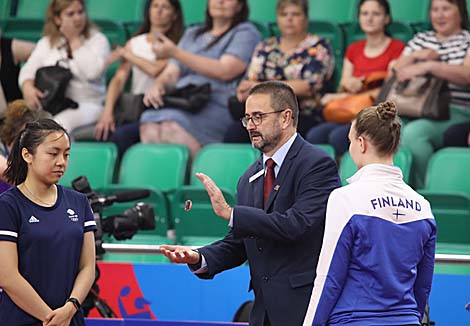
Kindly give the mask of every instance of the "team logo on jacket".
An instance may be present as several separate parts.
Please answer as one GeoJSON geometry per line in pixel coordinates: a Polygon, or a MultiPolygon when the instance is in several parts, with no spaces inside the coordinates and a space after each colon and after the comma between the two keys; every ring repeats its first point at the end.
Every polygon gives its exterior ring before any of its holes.
{"type": "Polygon", "coordinates": [[[67,212],[68,216],[71,221],[76,222],[78,221],[78,214],[75,213],[75,211],[69,208],[66,212],[67,212]]]}
{"type": "Polygon", "coordinates": [[[38,223],[41,221],[33,215],[32,214],[28,221],[30,223],[38,223]]]}

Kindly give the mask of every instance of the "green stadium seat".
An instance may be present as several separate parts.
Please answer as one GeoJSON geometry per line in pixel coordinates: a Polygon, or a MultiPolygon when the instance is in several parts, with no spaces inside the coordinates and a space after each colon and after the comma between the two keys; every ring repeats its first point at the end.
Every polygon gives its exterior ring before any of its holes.
{"type": "Polygon", "coordinates": [[[461,243],[470,244],[470,235],[468,231],[470,228],[470,175],[467,170],[470,165],[470,150],[467,148],[445,148],[434,153],[428,165],[426,179],[425,188],[418,191],[430,201],[433,212],[435,216],[438,229],[438,241],[446,243],[461,243]]]}
{"type": "Polygon", "coordinates": [[[11,13],[12,0],[0,0],[0,23],[3,23],[4,20],[10,17],[11,13]]]}
{"type": "Polygon", "coordinates": [[[134,36],[141,24],[140,20],[135,22],[128,22],[124,24],[124,25],[128,38],[130,38],[134,36]]]}
{"type": "Polygon", "coordinates": [[[430,0],[408,0],[404,1],[402,0],[389,0],[393,20],[405,22],[410,23],[421,22],[425,22],[429,20],[429,10],[430,0]]]}
{"type": "Polygon", "coordinates": [[[456,148],[445,148],[434,153],[429,163],[426,177],[425,190],[436,191],[460,192],[470,194],[470,173],[468,173],[468,168],[470,165],[470,150],[467,148],[456,148]]]}
{"type": "Polygon", "coordinates": [[[180,0],[182,6],[184,22],[185,25],[188,26],[199,23],[203,23],[205,21],[205,17],[207,4],[207,0],[180,0]]]}
{"type": "Polygon", "coordinates": [[[335,159],[336,155],[335,156],[335,151],[334,147],[328,144],[316,144],[315,146],[319,147],[325,151],[334,159],[335,159]]]}
{"type": "Polygon", "coordinates": [[[100,1],[92,0],[86,0],[87,11],[89,16],[92,20],[99,19],[106,20],[110,20],[123,23],[134,22],[139,22],[143,20],[143,14],[147,0],[98,0],[100,1]]]}
{"type": "Polygon", "coordinates": [[[127,39],[127,33],[124,24],[116,21],[110,20],[100,19],[96,19],[92,21],[98,26],[101,31],[108,39],[112,48],[114,48],[116,45],[125,46],[127,39]]]}
{"type": "Polygon", "coordinates": [[[418,191],[430,202],[433,213],[436,220],[437,228],[437,241],[440,243],[465,244],[470,245],[470,233],[467,231],[470,230],[470,196],[468,195],[456,193],[434,192],[423,190],[418,191]]]}
{"type": "Polygon", "coordinates": [[[271,30],[268,25],[269,24],[257,22],[255,21],[251,21],[255,26],[260,33],[263,40],[264,39],[271,37],[271,30]]]}
{"type": "Polygon", "coordinates": [[[409,182],[410,178],[412,162],[412,155],[410,151],[406,148],[399,148],[399,149],[395,156],[394,157],[393,162],[394,160],[394,165],[399,166],[402,171],[403,176],[403,180],[407,183],[409,182]]]}
{"type": "Polygon", "coordinates": [[[205,146],[196,157],[191,171],[190,184],[198,187],[203,190],[205,188],[195,175],[196,172],[204,173],[210,176],[219,187],[226,189],[234,194],[236,193],[236,187],[239,178],[246,169],[259,157],[260,153],[249,144],[213,144],[205,146]]]}
{"type": "Polygon", "coordinates": [[[345,152],[345,153],[342,157],[339,166],[338,171],[341,181],[341,183],[343,186],[348,184],[347,179],[351,177],[357,170],[357,168],[349,153],[350,152],[345,152]]]}
{"type": "Polygon", "coordinates": [[[114,143],[100,143],[74,142],[71,147],[69,164],[67,170],[60,180],[60,184],[64,186],[71,187],[71,182],[76,178],[80,176],[86,176],[92,189],[102,188],[112,183],[113,176],[117,157],[117,149],[114,143]]]}
{"type": "Polygon", "coordinates": [[[189,155],[186,147],[181,145],[163,144],[139,144],[134,145],[125,152],[122,160],[119,177],[119,185],[142,187],[143,186],[150,186],[164,192],[172,191],[178,188],[184,184],[186,169],[189,155]]]}
{"type": "Polygon", "coordinates": [[[97,25],[101,27],[103,32],[108,38],[113,45],[124,45],[126,41],[140,25],[143,19],[146,0],[101,0],[99,1],[87,0],[87,9],[89,16],[97,25]]]}
{"type": "Polygon", "coordinates": [[[309,0],[309,20],[329,21],[334,23],[341,24],[350,22],[357,21],[357,8],[358,0],[334,0],[330,1],[320,0],[309,0]]]}
{"type": "Polygon", "coordinates": [[[176,191],[171,202],[171,210],[175,223],[176,234],[178,242],[191,245],[201,245],[206,244],[222,237],[226,234],[228,230],[227,221],[223,220],[214,213],[207,193],[203,185],[195,175],[196,172],[201,172],[211,177],[214,181],[221,189],[229,205],[234,205],[236,202],[236,188],[238,180],[243,173],[259,156],[259,152],[247,144],[212,144],[204,147],[198,154],[195,159],[191,170],[190,185],[183,187],[176,191]],[[186,200],[192,200],[192,209],[186,212],[184,208],[186,200]]]}
{"type": "Polygon", "coordinates": [[[269,23],[276,22],[276,8],[277,0],[248,0],[249,10],[250,11],[249,18],[250,20],[265,23],[269,23]]]}
{"type": "Polygon", "coordinates": [[[13,38],[36,42],[41,38],[42,34],[42,30],[44,23],[43,19],[25,18],[8,18],[3,23],[2,30],[2,34],[9,38],[13,38]]]}
{"type": "MultiPolygon", "coordinates": [[[[403,176],[403,180],[407,183],[409,181],[412,161],[411,153],[406,149],[400,147],[394,158],[394,165],[399,167],[402,171],[403,176]]],[[[339,173],[341,181],[343,186],[348,184],[346,180],[352,176],[358,170],[352,159],[348,151],[343,156],[340,163],[339,168],[339,173]]]]}
{"type": "Polygon", "coordinates": [[[35,1],[27,0],[17,0],[17,6],[15,18],[19,18],[36,19],[41,21],[44,23],[47,8],[51,0],[33,0],[35,1]]]}
{"type": "Polygon", "coordinates": [[[109,194],[119,191],[137,189],[148,189],[152,195],[148,198],[127,203],[118,203],[106,208],[103,213],[105,217],[122,213],[126,209],[131,207],[138,202],[147,202],[153,205],[155,214],[156,230],[140,231],[131,239],[126,241],[129,243],[146,244],[156,244],[167,243],[175,240],[167,239],[172,237],[168,234],[168,230],[173,228],[173,223],[170,214],[167,196],[173,191],[183,185],[185,177],[189,155],[187,147],[181,145],[163,144],[142,144],[141,143],[133,146],[127,150],[123,157],[120,168],[119,180],[118,184],[113,184],[99,190],[100,193],[109,194]]]}

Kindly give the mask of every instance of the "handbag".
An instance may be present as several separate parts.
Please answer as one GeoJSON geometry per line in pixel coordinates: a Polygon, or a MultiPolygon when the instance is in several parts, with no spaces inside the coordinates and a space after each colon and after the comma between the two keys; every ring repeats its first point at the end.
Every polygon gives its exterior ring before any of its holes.
{"type": "Polygon", "coordinates": [[[240,102],[237,97],[238,96],[233,95],[228,98],[228,103],[227,103],[229,111],[233,119],[233,120],[238,121],[245,115],[245,102],[247,101],[240,102]]]}
{"type": "Polygon", "coordinates": [[[323,116],[325,121],[329,122],[333,122],[337,123],[344,124],[351,122],[361,110],[374,104],[374,99],[371,95],[366,93],[356,94],[352,95],[342,98],[333,100],[327,104],[323,110],[323,116]]]}
{"type": "Polygon", "coordinates": [[[78,108],[78,103],[64,96],[69,83],[73,76],[73,75],[69,68],[61,66],[61,62],[65,62],[65,60],[58,60],[56,64],[52,66],[47,66],[39,68],[36,72],[34,81],[35,87],[39,89],[43,94],[43,96],[40,100],[43,109],[49,112],[53,115],[55,115],[66,109],[74,109],[78,108]]]}
{"type": "MultiPolygon", "coordinates": [[[[328,103],[323,110],[323,116],[325,121],[339,123],[343,124],[351,122],[361,110],[374,104],[374,99],[372,95],[368,93],[359,93],[347,96],[343,98],[335,99],[328,103]]],[[[379,72],[375,72],[366,77],[363,83],[362,91],[366,92],[370,90],[382,86],[388,72],[380,71],[379,72]]]]}
{"type": "Polygon", "coordinates": [[[414,77],[413,79],[401,82],[397,80],[395,72],[384,84],[376,100],[376,104],[387,100],[391,100],[395,102],[399,113],[402,116],[416,118],[427,118],[437,120],[445,120],[449,118],[449,114],[450,92],[446,81],[430,74],[414,77]]]}
{"type": "Polygon", "coordinates": [[[163,97],[163,103],[162,109],[167,108],[175,108],[183,110],[190,113],[198,113],[205,105],[209,101],[211,94],[211,87],[210,83],[205,83],[200,85],[189,84],[181,88],[177,88],[170,91],[166,93],[163,97]]]}
{"type": "Polygon", "coordinates": [[[122,93],[116,103],[114,113],[114,118],[116,126],[119,126],[128,123],[137,122],[144,110],[148,109],[143,102],[144,94],[122,93]]]}

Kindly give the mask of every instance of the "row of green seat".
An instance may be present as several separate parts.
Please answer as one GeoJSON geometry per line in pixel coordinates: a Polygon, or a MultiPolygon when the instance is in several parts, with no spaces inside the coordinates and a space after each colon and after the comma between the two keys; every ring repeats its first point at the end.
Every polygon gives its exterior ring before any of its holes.
{"type": "MultiPolygon", "coordinates": [[[[155,208],[157,227],[156,231],[140,231],[130,243],[164,243],[170,241],[194,245],[201,245],[223,236],[227,231],[227,224],[215,215],[203,186],[195,176],[196,171],[206,173],[220,186],[229,204],[233,205],[236,201],[235,193],[238,179],[243,172],[260,154],[247,144],[215,144],[204,147],[195,159],[187,176],[188,153],[186,147],[175,145],[153,145],[137,144],[125,153],[120,166],[117,184],[112,184],[117,152],[114,144],[104,143],[73,143],[70,166],[60,183],[69,186],[72,179],[80,175],[86,175],[89,179],[92,187],[102,193],[108,194],[121,190],[140,188],[151,189],[151,197],[145,200],[154,204],[155,208]],[[185,210],[185,200],[192,200],[193,206],[189,212],[185,210]],[[176,239],[168,230],[176,229],[176,239]]],[[[421,191],[431,202],[439,229],[439,242],[470,244],[470,237],[466,231],[470,225],[470,176],[465,172],[470,160],[470,151],[450,148],[441,150],[434,155],[429,166],[426,188],[421,191]],[[443,170],[449,171],[445,176],[443,170]]],[[[393,160],[402,170],[406,181],[409,176],[412,162],[410,153],[401,148],[393,160]]],[[[339,170],[343,183],[357,170],[347,153],[342,159],[339,170]]],[[[116,204],[104,210],[106,216],[118,214],[136,202],[116,204]]],[[[333,158],[334,150],[328,145],[321,145],[333,158]]]]}
{"type": "MultiPolygon", "coordinates": [[[[81,175],[86,175],[89,180],[91,187],[101,193],[108,194],[118,191],[140,188],[145,188],[151,190],[151,197],[145,200],[153,203],[156,215],[156,231],[140,232],[132,242],[149,241],[153,243],[165,242],[168,229],[175,229],[178,236],[192,234],[198,236],[206,235],[211,236],[220,236],[222,227],[224,234],[227,230],[227,224],[215,216],[211,207],[208,196],[201,183],[195,176],[196,172],[201,172],[210,175],[221,188],[229,204],[235,204],[236,183],[245,169],[257,159],[260,153],[247,144],[215,144],[204,147],[197,156],[191,166],[188,185],[185,181],[188,162],[188,152],[186,147],[178,145],[153,145],[139,144],[135,145],[126,152],[120,165],[118,178],[116,185],[112,183],[117,154],[114,144],[108,143],[79,143],[73,143],[70,163],[66,173],[61,180],[61,185],[70,186],[72,180],[81,175]],[[185,202],[188,198],[193,201],[193,207],[189,212],[185,210],[185,202]]],[[[106,216],[122,213],[124,209],[132,206],[135,202],[114,205],[104,210],[106,216]]],[[[177,238],[177,242],[188,242],[188,239],[177,238]]]]}
{"type": "MultiPolygon", "coordinates": [[[[86,0],[87,9],[91,19],[105,19],[128,23],[140,21],[147,0],[86,0]]],[[[336,0],[332,1],[316,0],[309,0],[309,18],[315,20],[325,20],[341,24],[357,21],[357,7],[360,0],[336,0]]],[[[0,0],[0,19],[13,18],[11,17],[44,19],[46,7],[51,0],[0,0]]],[[[428,21],[428,10],[430,0],[389,0],[393,19],[410,23],[428,21]]],[[[264,23],[276,21],[275,9],[277,0],[248,0],[250,11],[250,19],[264,23]]],[[[204,19],[207,0],[181,0],[185,21],[190,24],[200,22],[204,19]]]]}

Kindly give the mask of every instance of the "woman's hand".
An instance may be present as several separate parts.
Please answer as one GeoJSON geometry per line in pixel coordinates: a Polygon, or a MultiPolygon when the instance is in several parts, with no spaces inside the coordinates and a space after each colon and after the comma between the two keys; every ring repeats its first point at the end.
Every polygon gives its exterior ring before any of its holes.
{"type": "Polygon", "coordinates": [[[173,57],[176,51],[177,51],[177,47],[175,43],[163,34],[162,33],[158,33],[155,37],[155,42],[153,45],[152,49],[158,59],[167,59],[173,57]]]}
{"type": "Polygon", "coordinates": [[[412,53],[413,58],[420,61],[439,61],[440,59],[440,57],[438,53],[434,50],[430,49],[421,49],[423,50],[418,50],[412,53]]]}
{"type": "Polygon", "coordinates": [[[236,94],[238,101],[242,102],[245,101],[248,96],[249,91],[251,87],[257,84],[257,82],[256,81],[246,80],[242,80],[237,88],[236,93],[236,94]]]}
{"type": "Polygon", "coordinates": [[[123,60],[125,53],[126,50],[122,47],[120,46],[116,46],[116,47],[109,55],[106,61],[109,64],[121,60],[123,60]]]}
{"type": "Polygon", "coordinates": [[[432,65],[437,61],[426,61],[428,62],[423,62],[404,67],[401,69],[397,71],[397,78],[399,81],[403,81],[412,79],[413,77],[420,76],[424,75],[432,71],[432,65]]]}
{"type": "Polygon", "coordinates": [[[33,109],[41,109],[42,107],[40,100],[44,95],[43,94],[39,89],[35,87],[32,80],[31,80],[24,82],[22,91],[24,99],[29,107],[33,109]]]}
{"type": "Polygon", "coordinates": [[[165,94],[165,88],[161,83],[157,82],[152,86],[152,87],[145,95],[143,101],[146,106],[149,107],[159,108],[159,107],[163,106],[164,102],[163,101],[163,97],[165,94]]]}
{"type": "Polygon", "coordinates": [[[111,133],[115,131],[115,123],[114,119],[113,114],[112,112],[108,113],[107,111],[104,111],[100,119],[97,124],[96,124],[94,133],[95,135],[96,140],[98,140],[107,141],[110,134],[111,133]]]}
{"type": "Polygon", "coordinates": [[[355,94],[361,91],[363,87],[363,81],[365,77],[361,77],[357,78],[352,76],[347,78],[342,81],[341,86],[342,87],[344,91],[355,94]]]}
{"type": "Polygon", "coordinates": [[[65,305],[57,309],[52,311],[49,315],[46,316],[46,320],[43,322],[43,326],[69,326],[73,317],[77,311],[75,307],[71,302],[67,302],[65,305]]]}

